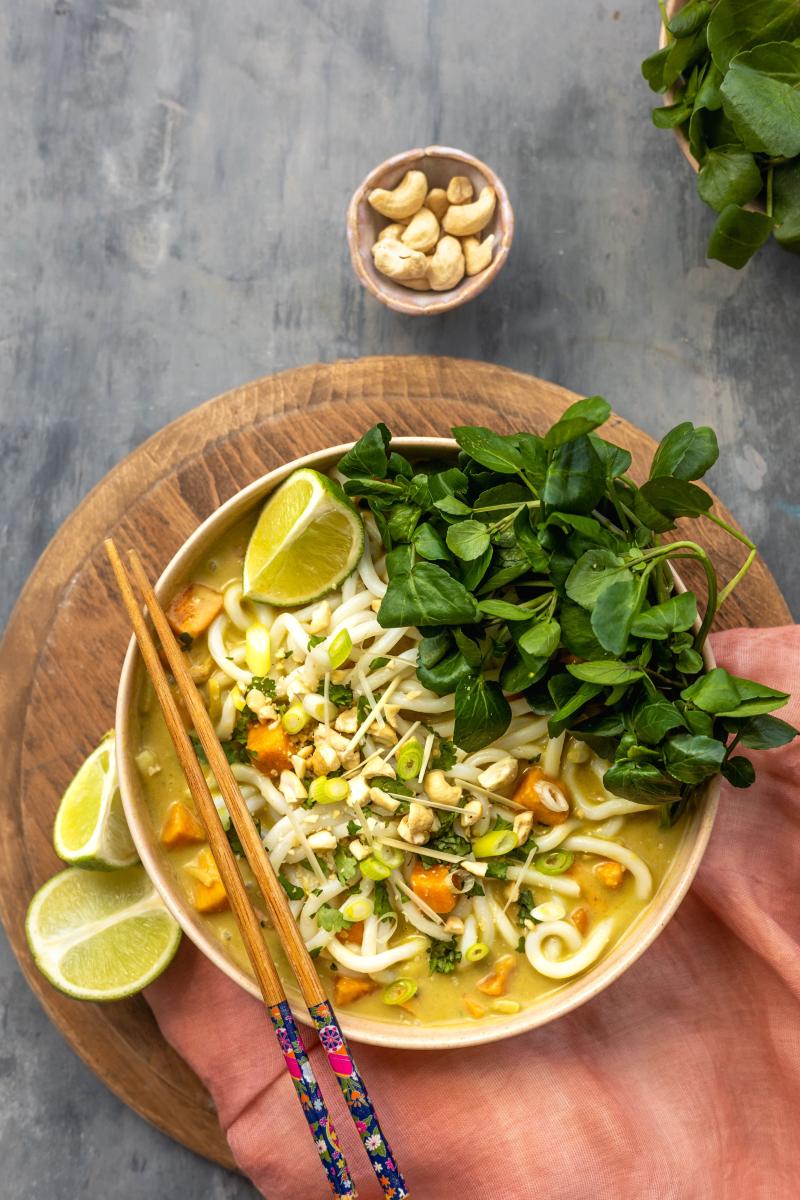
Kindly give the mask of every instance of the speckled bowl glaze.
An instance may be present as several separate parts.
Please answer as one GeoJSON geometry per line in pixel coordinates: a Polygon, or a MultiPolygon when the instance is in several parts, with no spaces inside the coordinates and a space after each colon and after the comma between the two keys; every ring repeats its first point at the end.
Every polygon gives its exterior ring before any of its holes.
{"type": "Polygon", "coordinates": [[[377,166],[363,181],[353,194],[347,213],[347,235],[353,269],[362,285],[380,301],[395,311],[414,316],[439,314],[450,310],[476,297],[495,279],[507,259],[514,233],[514,215],[505,187],[494,171],[474,156],[450,147],[430,146],[398,154],[377,166]],[[463,278],[456,287],[444,292],[418,292],[405,287],[377,271],[373,262],[372,247],[388,220],[370,206],[367,197],[374,188],[393,189],[410,169],[425,171],[430,187],[446,187],[453,175],[465,175],[472,181],[476,196],[484,186],[494,187],[497,197],[496,211],[481,235],[495,234],[494,254],[490,265],[478,275],[463,278]]]}
{"type": "MultiPolygon", "coordinates": [[[[599,963],[519,1013],[477,1022],[458,1017],[451,1024],[431,1026],[384,1022],[344,1009],[337,1014],[347,1038],[380,1046],[416,1049],[453,1049],[495,1041],[532,1030],[572,1011],[607,988],[647,949],[671,919],[695,876],[712,830],[719,797],[718,779],[712,780],[703,799],[685,819],[683,837],[662,882],[649,905],[599,963]]],[[[140,859],[170,911],[195,945],[233,981],[253,996],[259,996],[256,980],[233,959],[222,942],[188,902],[151,821],[135,761],[137,716],[136,698],[143,665],[133,638],[123,664],[116,711],[119,775],[124,810],[140,859]]],[[[324,472],[330,470],[352,443],[307,455],[269,473],[237,493],[199,526],[166,567],[155,588],[162,605],[185,583],[218,540],[248,512],[261,506],[268,495],[296,469],[305,465],[324,472]]],[[[415,459],[455,456],[457,444],[448,438],[394,438],[393,446],[415,459]]],[[[310,1020],[297,990],[287,986],[287,994],[298,1019],[310,1025],[310,1020]]],[[[708,669],[716,665],[708,648],[703,655],[708,669]]]]}

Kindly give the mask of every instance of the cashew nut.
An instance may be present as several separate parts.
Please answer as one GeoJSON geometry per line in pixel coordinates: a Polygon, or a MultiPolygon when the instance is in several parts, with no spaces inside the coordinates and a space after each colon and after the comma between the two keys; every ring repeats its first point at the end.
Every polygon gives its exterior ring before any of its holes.
{"type": "Polygon", "coordinates": [[[434,815],[433,811],[425,806],[412,801],[407,815],[403,817],[398,827],[398,834],[402,839],[410,842],[415,845],[421,845],[425,843],[433,827],[434,815]]]}
{"type": "Polygon", "coordinates": [[[442,769],[428,772],[425,776],[423,784],[424,790],[430,800],[436,803],[451,805],[456,805],[460,799],[463,791],[462,787],[449,784],[442,769]]]}
{"type": "Polygon", "coordinates": [[[488,267],[492,259],[494,237],[492,233],[482,243],[477,236],[469,236],[462,239],[462,244],[465,260],[467,276],[474,276],[488,267]]]}
{"type": "Polygon", "coordinates": [[[449,205],[449,201],[445,189],[441,188],[433,188],[428,193],[425,200],[425,206],[432,211],[440,222],[449,205]]]}
{"type": "Polygon", "coordinates": [[[400,240],[407,226],[398,222],[386,226],[378,233],[377,240],[379,242],[388,238],[400,240]]]}
{"type": "Polygon", "coordinates": [[[406,280],[398,281],[405,287],[412,290],[427,292],[431,290],[431,286],[427,278],[423,278],[421,279],[406,280]]]}
{"type": "Polygon", "coordinates": [[[430,209],[422,207],[415,214],[401,236],[401,241],[412,249],[424,252],[431,250],[436,244],[439,236],[439,223],[436,217],[430,209]]]}
{"type": "Polygon", "coordinates": [[[385,239],[376,243],[372,249],[375,266],[382,273],[400,282],[424,277],[428,269],[428,261],[425,255],[418,251],[412,249],[396,239],[385,239]]]}
{"type": "Polygon", "coordinates": [[[437,244],[434,254],[427,259],[427,278],[433,291],[445,291],[457,285],[464,276],[465,262],[460,243],[457,238],[445,235],[437,244]]]}
{"type": "Polygon", "coordinates": [[[369,202],[378,212],[392,220],[411,216],[422,206],[428,190],[428,183],[425,174],[420,171],[412,170],[407,172],[398,185],[392,190],[380,188],[372,190],[368,198],[369,202]]]}
{"type": "Polygon", "coordinates": [[[477,200],[470,204],[456,205],[451,205],[445,214],[442,223],[444,229],[446,233],[458,236],[466,236],[478,233],[486,226],[493,215],[496,203],[496,193],[492,187],[487,186],[482,189],[477,200]]]}
{"type": "Polygon", "coordinates": [[[478,775],[478,784],[489,791],[493,791],[515,780],[518,772],[518,760],[511,755],[491,764],[478,775]]]}
{"type": "Polygon", "coordinates": [[[533,822],[533,813],[529,811],[517,813],[513,821],[513,831],[517,836],[519,846],[524,845],[530,835],[533,822]]]}
{"type": "Polygon", "coordinates": [[[459,811],[459,816],[461,823],[464,828],[468,828],[474,825],[480,819],[483,814],[483,807],[480,800],[475,799],[469,801],[459,811]]]}
{"type": "Polygon", "coordinates": [[[454,205],[463,205],[472,201],[474,194],[473,186],[469,178],[465,176],[454,176],[450,181],[448,185],[446,194],[449,204],[454,205]]]}

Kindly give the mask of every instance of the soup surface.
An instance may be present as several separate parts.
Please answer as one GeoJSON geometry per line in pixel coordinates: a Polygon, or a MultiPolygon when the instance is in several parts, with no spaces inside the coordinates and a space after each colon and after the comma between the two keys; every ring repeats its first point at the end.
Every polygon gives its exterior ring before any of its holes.
{"type": "MultiPolygon", "coordinates": [[[[173,603],[170,613],[242,790],[328,992],[337,1004],[375,1019],[425,1025],[499,1020],[560,987],[602,957],[642,914],[661,882],[684,829],[659,827],[659,812],[613,796],[602,785],[605,763],[584,744],[564,736],[548,738],[546,719],[533,713],[524,697],[512,700],[513,722],[500,740],[470,755],[453,747],[453,694],[440,696],[422,686],[415,672],[420,634],[415,628],[382,629],[375,616],[387,584],[383,545],[371,515],[365,513],[366,549],[357,570],[337,592],[302,609],[280,612],[242,598],[242,571],[255,513],[218,544],[173,603]]],[[[242,969],[251,969],[150,684],[142,677],[137,700],[137,760],[150,816],[178,884],[242,969]]],[[[265,915],[263,929],[291,995],[291,976],[265,915]]],[[[211,774],[211,793],[228,820],[211,774]]],[[[253,887],[248,867],[239,854],[243,877],[253,887]]]]}

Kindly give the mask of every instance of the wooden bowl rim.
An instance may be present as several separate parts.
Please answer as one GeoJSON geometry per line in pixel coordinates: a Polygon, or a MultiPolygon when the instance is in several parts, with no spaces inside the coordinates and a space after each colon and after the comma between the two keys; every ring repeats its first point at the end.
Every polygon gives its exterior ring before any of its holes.
{"type": "MultiPolygon", "coordinates": [[[[507,1017],[478,1022],[467,1019],[440,1026],[407,1026],[383,1022],[343,1010],[337,1014],[347,1038],[373,1045],[404,1049],[454,1049],[497,1041],[535,1029],[569,1013],[603,991],[636,961],[668,924],[693,881],[710,838],[719,802],[720,784],[718,775],[711,780],[703,798],[686,818],[685,830],[663,880],[645,911],[630,926],[605,958],[548,996],[507,1017]]],[[[150,821],[131,744],[135,692],[141,661],[135,639],[131,638],[122,667],[116,709],[117,760],[123,808],[141,861],[165,903],[189,938],[220,970],[252,996],[261,999],[255,979],[231,959],[220,942],[182,894],[150,821]]],[[[155,586],[160,601],[166,602],[211,545],[297,468],[309,466],[325,472],[354,443],[350,442],[299,457],[262,476],[239,491],[202,522],[171,559],[155,586]]],[[[453,439],[438,437],[396,437],[391,445],[422,457],[453,454],[458,448],[453,439]]],[[[295,988],[286,988],[295,1017],[310,1026],[310,1018],[295,988]]],[[[704,649],[705,668],[713,669],[715,660],[708,643],[704,649]]]]}
{"type": "MultiPolygon", "coordinates": [[[[497,173],[478,158],[457,148],[434,145],[402,152],[389,158],[374,168],[354,191],[348,206],[346,221],[347,239],[353,268],[359,281],[373,296],[392,310],[411,316],[430,316],[449,311],[473,299],[487,288],[501,270],[507,259],[513,239],[515,224],[513,209],[505,186],[497,173]],[[359,244],[359,234],[361,226],[361,208],[371,190],[381,184],[387,174],[402,168],[410,169],[424,158],[439,158],[468,166],[483,176],[487,185],[494,187],[497,197],[497,246],[490,265],[477,275],[464,278],[456,287],[446,292],[436,293],[440,298],[423,306],[403,296],[401,285],[393,285],[391,280],[381,283],[367,266],[359,244]]],[[[420,294],[409,292],[409,296],[420,294]]]]}

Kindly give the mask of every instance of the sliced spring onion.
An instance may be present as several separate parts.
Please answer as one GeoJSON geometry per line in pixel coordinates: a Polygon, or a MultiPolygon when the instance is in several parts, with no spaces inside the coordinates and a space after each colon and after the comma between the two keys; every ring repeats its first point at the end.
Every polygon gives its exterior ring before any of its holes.
{"type": "Polygon", "coordinates": [[[383,1002],[388,1005],[395,1006],[404,1004],[411,1000],[418,990],[418,982],[409,978],[401,978],[396,980],[385,989],[382,995],[383,1002]]]}
{"type": "Polygon", "coordinates": [[[310,718],[301,704],[294,704],[288,708],[281,718],[282,725],[288,734],[297,734],[307,725],[310,718]]]}
{"type": "Polygon", "coordinates": [[[554,850],[538,856],[533,861],[534,868],[546,875],[559,875],[567,871],[574,861],[574,854],[568,851],[554,850]]]}
{"type": "Polygon", "coordinates": [[[367,878],[376,881],[384,880],[390,876],[391,872],[391,868],[374,856],[371,856],[362,861],[361,868],[362,875],[367,878]]]}
{"type": "Polygon", "coordinates": [[[402,781],[413,779],[419,774],[423,756],[423,748],[417,739],[411,739],[399,750],[396,756],[396,774],[402,781]]]}
{"type": "Polygon", "coordinates": [[[245,704],[245,700],[237,684],[231,690],[230,695],[235,708],[239,712],[243,711],[245,704]]]}
{"type": "Polygon", "coordinates": [[[245,659],[247,667],[254,675],[261,676],[265,675],[269,672],[271,665],[271,654],[270,635],[268,630],[262,623],[257,622],[248,627],[245,634],[245,659]]]}
{"type": "Polygon", "coordinates": [[[509,853],[519,845],[518,835],[511,830],[493,830],[476,839],[471,846],[475,855],[478,859],[501,856],[509,853]]]}
{"type": "Polygon", "coordinates": [[[332,668],[336,669],[346,662],[351,653],[353,644],[351,637],[347,629],[343,629],[333,639],[327,649],[328,655],[332,668]]]}
{"type": "Polygon", "coordinates": [[[465,952],[465,958],[467,962],[474,963],[480,961],[489,954],[489,947],[486,943],[480,942],[474,942],[465,952]]]}
{"type": "Polygon", "coordinates": [[[374,855],[380,862],[393,869],[399,868],[405,862],[405,853],[400,850],[380,844],[376,844],[374,851],[374,855]]]}
{"type": "Polygon", "coordinates": [[[372,915],[374,908],[373,901],[369,898],[365,896],[356,895],[352,896],[341,905],[340,911],[346,920],[353,923],[358,923],[363,921],[372,915]]]}
{"type": "Polygon", "coordinates": [[[309,797],[314,803],[323,804],[343,803],[349,795],[349,783],[340,776],[331,777],[319,776],[312,781],[309,790],[309,797]]]}

